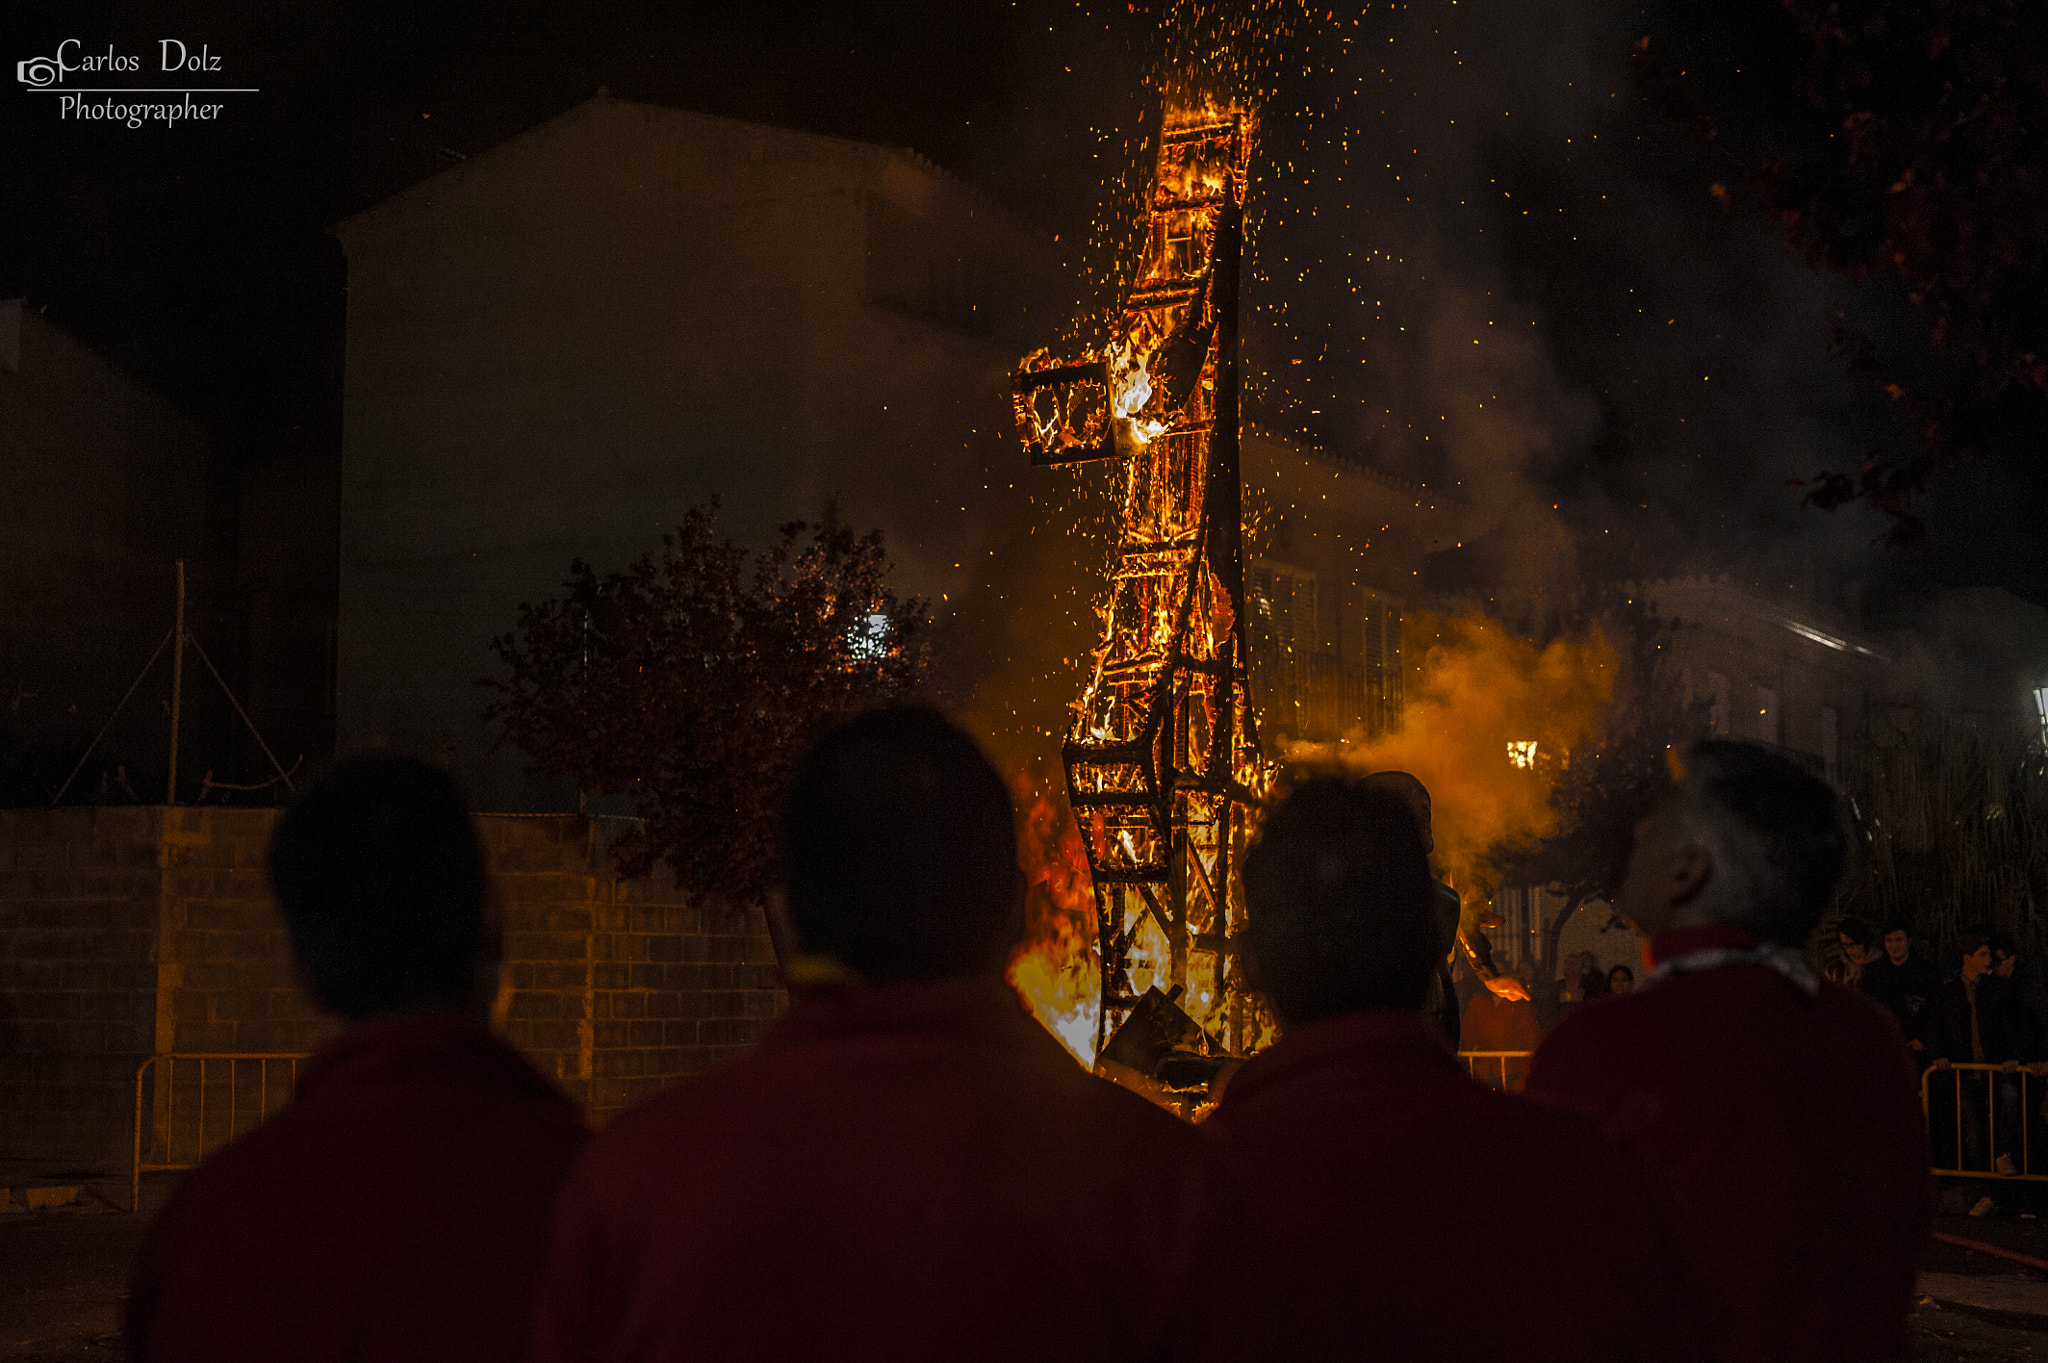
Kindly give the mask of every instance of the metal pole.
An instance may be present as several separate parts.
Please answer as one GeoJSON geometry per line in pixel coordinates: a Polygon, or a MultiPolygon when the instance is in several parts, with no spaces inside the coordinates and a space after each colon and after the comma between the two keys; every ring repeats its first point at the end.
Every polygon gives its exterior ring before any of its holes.
{"type": "Polygon", "coordinates": [[[169,763],[166,805],[176,805],[176,795],[182,692],[182,656],[186,638],[184,622],[186,597],[185,562],[180,559],[177,564],[177,598],[174,637],[169,763]]]}

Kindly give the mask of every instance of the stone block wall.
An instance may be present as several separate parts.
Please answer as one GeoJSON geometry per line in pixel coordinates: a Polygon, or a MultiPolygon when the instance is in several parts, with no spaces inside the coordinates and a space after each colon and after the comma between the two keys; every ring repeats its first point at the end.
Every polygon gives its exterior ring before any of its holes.
{"type": "MultiPolygon", "coordinates": [[[[314,1050],[336,1027],[296,989],[286,939],[262,867],[276,811],[183,808],[0,810],[0,1157],[76,1161],[83,1169],[119,1168],[130,1158],[137,1069],[152,1054],[296,1053],[314,1050]]],[[[762,913],[687,905],[664,872],[626,883],[612,869],[608,850],[619,822],[580,816],[482,816],[478,828],[506,914],[506,964],[496,1012],[507,1036],[601,1121],[664,1082],[732,1055],[756,1039],[783,1003],[762,913]]],[[[226,1135],[225,1069],[216,1065],[208,1076],[207,1144],[226,1135]]],[[[187,1158],[167,1106],[157,1098],[152,1139],[187,1158]]],[[[196,1102],[195,1067],[179,1067],[178,1113],[196,1102]]]]}
{"type": "Polygon", "coordinates": [[[114,1158],[133,1109],[136,1066],[156,1045],[159,811],[144,808],[51,810],[0,810],[0,1154],[37,1159],[74,1159],[94,1169],[114,1158]]]}
{"type": "Polygon", "coordinates": [[[756,1040],[784,1003],[761,911],[702,908],[686,903],[664,868],[639,881],[623,881],[609,871],[609,844],[623,829],[622,821],[603,818],[495,815],[479,821],[506,916],[506,973],[499,1001],[505,1033],[600,1122],[676,1075],[691,1073],[738,1052],[756,1040]]]}

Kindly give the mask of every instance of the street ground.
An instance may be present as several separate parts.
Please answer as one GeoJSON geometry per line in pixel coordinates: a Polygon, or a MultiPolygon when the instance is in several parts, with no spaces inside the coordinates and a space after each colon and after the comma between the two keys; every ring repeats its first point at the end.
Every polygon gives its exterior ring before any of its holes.
{"type": "MultiPolygon", "coordinates": [[[[151,1215],[169,1197],[176,1175],[146,1176],[141,1216],[124,1211],[127,1189],[122,1179],[93,1183],[78,1205],[50,1210],[0,1215],[0,1359],[7,1363],[107,1363],[122,1356],[120,1317],[128,1267],[141,1242],[151,1215]]],[[[2048,1360],[2048,1273],[2003,1258],[1936,1241],[1922,1263],[1921,1298],[1912,1315],[1913,1363],[2004,1363],[2008,1360],[2048,1360]]],[[[1984,1218],[1945,1213],[1936,1219],[1936,1230],[2048,1261],[2048,1184],[2016,1191],[2008,1184],[1990,1189],[2011,1204],[1984,1218]],[[2019,1220],[2018,1212],[2038,1199],[2044,1209],[2037,1220],[2019,1220]]],[[[1951,1189],[1945,1207],[1966,1206],[1951,1189]]]]}

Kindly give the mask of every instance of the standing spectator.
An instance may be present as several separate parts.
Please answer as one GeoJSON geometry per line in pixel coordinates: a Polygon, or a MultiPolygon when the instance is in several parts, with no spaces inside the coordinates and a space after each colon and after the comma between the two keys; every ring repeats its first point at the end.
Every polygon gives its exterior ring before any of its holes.
{"type": "Polygon", "coordinates": [[[1629,994],[1633,989],[1635,982],[1634,972],[1625,964],[1617,964],[1607,973],[1608,994],[1617,996],[1629,994]]]}
{"type": "Polygon", "coordinates": [[[550,1255],[531,1360],[1019,1360],[1186,1360],[1235,1355],[1236,1342],[1217,1320],[1235,1301],[1229,1276],[1241,1251],[1219,1151],[1197,1129],[1077,1066],[1005,982],[1005,963],[1024,932],[1024,891],[1007,788],[971,739],[932,710],[899,708],[867,714],[829,733],[801,762],[783,812],[782,870],[786,899],[771,914],[794,1002],[755,1050],[649,1098],[595,1136],[558,1200],[550,1255]]]}
{"type": "Polygon", "coordinates": [[[1610,974],[1601,969],[1596,954],[1589,952],[1584,955],[1585,968],[1581,981],[1581,995],[1584,1000],[1606,997],[1610,991],[1610,974]]]}
{"type": "Polygon", "coordinates": [[[1729,1357],[1795,1363],[1833,1363],[1904,1356],[1916,1266],[1929,1230],[1931,1194],[1925,1129],[1895,1023],[1867,999],[1820,979],[1803,949],[1845,867],[1847,833],[1834,791],[1786,760],[1753,745],[1706,741],[1688,751],[1684,776],[1638,827],[1619,909],[1647,939],[1654,970],[1635,992],[1562,1019],[1538,1048],[1526,1092],[1598,1118],[1662,1169],[1702,1228],[1735,1322],[1729,1357]]]}
{"type": "Polygon", "coordinates": [[[2038,1059],[2048,1055],[2048,982],[2037,964],[2022,958],[2017,942],[2011,935],[2002,931],[1991,933],[1994,974],[2008,983],[2025,1029],[2022,1044],[2025,1053],[2038,1059]]]}
{"type": "Polygon", "coordinates": [[[1920,1037],[1920,1014],[1942,981],[1942,973],[1930,962],[1911,953],[1909,931],[1902,925],[1892,925],[1882,935],[1884,958],[1867,963],[1861,977],[1861,991],[1892,1013],[1918,1063],[1923,1063],[1924,1044],[1920,1037]]]}
{"type": "Polygon", "coordinates": [[[1695,1308],[1666,1220],[1639,1172],[1584,1118],[1481,1087],[1465,1074],[1420,1008],[1448,940],[1431,914],[1428,867],[1412,823],[1386,791],[1337,777],[1304,782],[1271,816],[1245,863],[1246,967],[1285,1028],[1280,1040],[1238,1069],[1207,1126],[1228,1142],[1245,1184],[1253,1223],[1237,1257],[1256,1358],[1279,1360],[1384,1359],[1409,1363],[1485,1359],[1541,1363],[1683,1359],[1700,1353],[1695,1308]]]}
{"type": "Polygon", "coordinates": [[[2011,1175],[2018,1171],[2013,1157],[2019,1129],[2020,1087],[2016,1075],[2024,1048],[2022,1016],[2008,981],[1994,973],[1990,930],[1978,928],[1962,934],[1958,975],[1938,986],[1924,1013],[1924,1036],[1928,1056],[1936,1070],[1950,1070],[1953,1064],[1998,1065],[1998,1076],[1979,1070],[1951,1076],[1960,1090],[1961,1144],[1958,1166],[2011,1175]],[[1985,1124],[1995,1101],[1995,1149],[1987,1157],[1985,1124]]]}
{"type": "Polygon", "coordinates": [[[415,760],[378,756],[344,761],[290,804],[270,847],[270,874],[298,967],[316,1001],[340,1015],[348,1026],[301,1067],[293,1101],[257,1128],[207,1157],[184,1181],[152,1230],[135,1269],[125,1323],[131,1359],[248,1363],[290,1360],[499,1362],[520,1355],[542,1258],[549,1203],[586,1133],[576,1107],[486,1025],[497,984],[500,935],[469,810],[451,778],[415,760]]]}
{"type": "Polygon", "coordinates": [[[1865,971],[1877,956],[1875,936],[1868,924],[1861,918],[1851,916],[1842,918],[1837,927],[1837,937],[1841,955],[1840,962],[1828,967],[1827,978],[1845,988],[1860,989],[1865,971]]]}
{"type": "MultiPolygon", "coordinates": [[[[1463,1013],[1461,1049],[1465,1052],[1524,1053],[1520,1055],[1497,1054],[1490,1058],[1474,1057],[1467,1068],[1480,1082],[1518,1092],[1527,1078],[1528,1054],[1534,1051],[1542,1032],[1534,1003],[1527,998],[1513,999],[1485,990],[1475,990],[1463,1013]]],[[[1510,970],[1507,974],[1519,981],[1520,974],[1510,970]]]]}

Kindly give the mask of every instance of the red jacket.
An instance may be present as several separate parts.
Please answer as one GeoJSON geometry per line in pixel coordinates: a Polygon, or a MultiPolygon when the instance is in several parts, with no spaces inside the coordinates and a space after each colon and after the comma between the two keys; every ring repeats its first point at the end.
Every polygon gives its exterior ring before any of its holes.
{"type": "MultiPolygon", "coordinates": [[[[1927,1143],[1912,1073],[1895,1020],[1866,998],[1823,980],[1812,997],[1764,965],[1734,964],[1649,981],[1630,994],[1592,1001],[1561,1020],[1537,1050],[1526,1093],[1594,1115],[1665,1171],[1694,1215],[1734,1313],[1733,1355],[1746,1360],[1843,1360],[1901,1356],[1907,1352],[1906,1316],[1932,1209],[1927,1143]]],[[[1658,962],[1710,947],[1753,948],[1757,940],[1732,928],[1697,928],[1664,933],[1650,944],[1658,962]]]]}
{"type": "Polygon", "coordinates": [[[1510,1360],[1522,1363],[1583,1363],[1584,1359],[1672,1361],[1700,1357],[1704,1324],[1686,1287],[1685,1258],[1649,1183],[1587,1120],[1484,1087],[1469,1078],[1426,1018],[1371,1011],[1295,1028],[1237,1071],[1209,1125],[1226,1139],[1245,1188],[1252,1230],[1240,1260],[1252,1274],[1242,1288],[1257,1312],[1245,1325],[1275,1359],[1510,1360]]]}
{"type": "Polygon", "coordinates": [[[799,1001],[753,1052],[656,1094],[597,1135],[562,1191],[531,1358],[541,1363],[581,1360],[1157,1360],[1194,1358],[1227,1344],[1205,1321],[1221,1304],[1231,1224],[1219,1153],[1193,1128],[1078,1067],[1000,980],[959,978],[924,983],[831,989],[799,1001]]]}
{"type": "Polygon", "coordinates": [[[262,1125],[213,1154],[188,1175],[151,1231],[133,1275],[125,1329],[131,1358],[219,1363],[457,1363],[518,1357],[540,1264],[549,1202],[586,1134],[577,1108],[511,1048],[478,1024],[446,1017],[370,1023],[344,1032],[303,1065],[294,1100],[262,1125]]]}

